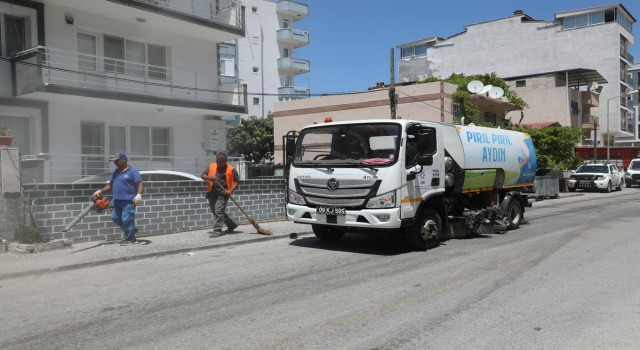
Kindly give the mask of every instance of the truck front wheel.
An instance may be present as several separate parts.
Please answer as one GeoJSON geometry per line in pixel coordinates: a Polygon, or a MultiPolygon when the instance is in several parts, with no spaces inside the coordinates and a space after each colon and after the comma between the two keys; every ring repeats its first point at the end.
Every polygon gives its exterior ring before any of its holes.
{"type": "Polygon", "coordinates": [[[440,216],[433,208],[423,209],[417,219],[415,227],[409,227],[406,237],[407,243],[413,248],[417,250],[424,250],[437,247],[438,246],[442,236],[442,221],[440,216]]]}
{"type": "Polygon", "coordinates": [[[337,227],[325,225],[319,225],[313,224],[312,229],[316,237],[323,240],[327,240],[332,241],[339,240],[343,237],[345,233],[344,229],[337,227]]]}

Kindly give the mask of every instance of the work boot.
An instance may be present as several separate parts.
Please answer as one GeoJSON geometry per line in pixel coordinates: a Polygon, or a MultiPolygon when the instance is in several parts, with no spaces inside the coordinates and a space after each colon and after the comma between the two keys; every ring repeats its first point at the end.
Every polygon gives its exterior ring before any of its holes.
{"type": "Polygon", "coordinates": [[[209,234],[210,239],[211,238],[215,238],[223,235],[224,233],[220,230],[214,230],[213,232],[209,234]]]}
{"type": "Polygon", "coordinates": [[[238,226],[236,223],[232,222],[231,221],[228,225],[227,223],[227,228],[226,232],[228,233],[232,233],[238,226]]]}

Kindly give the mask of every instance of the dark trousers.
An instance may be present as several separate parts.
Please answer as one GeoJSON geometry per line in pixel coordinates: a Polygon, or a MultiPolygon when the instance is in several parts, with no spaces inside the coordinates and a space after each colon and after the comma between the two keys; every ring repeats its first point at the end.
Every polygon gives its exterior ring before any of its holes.
{"type": "Polygon", "coordinates": [[[237,226],[230,217],[226,214],[226,206],[228,202],[228,197],[221,195],[208,195],[207,198],[209,202],[209,205],[214,217],[213,230],[216,231],[221,231],[224,224],[228,227],[233,227],[237,226]]]}

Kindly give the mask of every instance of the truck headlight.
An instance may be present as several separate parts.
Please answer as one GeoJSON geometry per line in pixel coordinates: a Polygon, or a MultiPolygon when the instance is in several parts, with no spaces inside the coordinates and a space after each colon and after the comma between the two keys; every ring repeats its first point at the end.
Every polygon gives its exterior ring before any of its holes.
{"type": "Polygon", "coordinates": [[[393,191],[375,197],[368,200],[366,208],[390,208],[395,206],[395,192],[393,191]]]}
{"type": "Polygon", "coordinates": [[[296,204],[305,205],[306,203],[303,197],[303,196],[292,190],[289,190],[289,202],[293,204],[296,204]]]}
{"type": "Polygon", "coordinates": [[[604,180],[605,178],[605,176],[597,176],[595,180],[599,180],[597,181],[601,180],[604,180]]]}

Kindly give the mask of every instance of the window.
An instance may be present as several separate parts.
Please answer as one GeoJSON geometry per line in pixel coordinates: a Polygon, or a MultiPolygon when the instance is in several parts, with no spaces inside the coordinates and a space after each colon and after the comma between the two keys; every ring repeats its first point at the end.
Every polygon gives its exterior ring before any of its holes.
{"type": "Polygon", "coordinates": [[[427,51],[427,47],[426,44],[424,45],[420,45],[415,47],[415,56],[422,56],[426,55],[427,51]]]}
{"type": "Polygon", "coordinates": [[[282,26],[283,29],[288,29],[290,27],[290,23],[289,19],[283,19],[282,26]]]}
{"type": "Polygon", "coordinates": [[[485,122],[492,123],[490,124],[496,125],[497,121],[497,117],[495,113],[487,112],[485,112],[484,116],[485,122]]]}
{"type": "Polygon", "coordinates": [[[78,55],[79,65],[79,69],[92,70],[96,70],[97,66],[96,59],[97,48],[96,41],[96,36],[94,35],[83,33],[77,33],[78,45],[78,50],[80,54],[78,55]]]}
{"type": "Polygon", "coordinates": [[[290,57],[290,49],[288,48],[283,48],[283,57],[290,57]]]}
{"type": "Polygon", "coordinates": [[[105,153],[104,142],[104,125],[100,123],[81,123],[81,148],[82,160],[81,165],[82,169],[81,173],[83,176],[99,174],[104,172],[106,168],[106,164],[104,158],[105,153]]]}
{"type": "Polygon", "coordinates": [[[253,36],[252,39],[252,44],[257,45],[259,45],[260,41],[259,37],[253,36]]]}
{"type": "Polygon", "coordinates": [[[525,87],[526,85],[526,80],[517,80],[516,83],[516,87],[525,87]]]}
{"type": "Polygon", "coordinates": [[[259,105],[260,103],[260,98],[256,97],[254,97],[253,100],[253,105],[259,105]]]}
{"type": "Polygon", "coordinates": [[[258,73],[259,71],[259,67],[253,67],[253,73],[258,73]]]}
{"type": "Polygon", "coordinates": [[[589,18],[588,14],[586,14],[582,15],[576,16],[576,27],[585,27],[589,25],[588,21],[589,19],[589,18]]]}
{"type": "Polygon", "coordinates": [[[1,115],[0,113],[0,124],[4,124],[9,128],[14,139],[12,143],[12,147],[19,148],[21,154],[31,154],[30,119],[27,117],[9,116],[1,115]]]}
{"type": "Polygon", "coordinates": [[[220,59],[219,64],[219,74],[225,76],[235,76],[234,61],[231,59],[220,59]]]}
{"type": "Polygon", "coordinates": [[[151,44],[147,44],[148,58],[148,75],[150,78],[163,79],[167,79],[166,62],[166,51],[165,47],[151,44]]]}
{"type": "Polygon", "coordinates": [[[126,40],[126,70],[127,74],[142,76],[146,75],[145,74],[145,64],[146,60],[145,45],[144,43],[137,42],[129,40],[126,40]]]}
{"type": "Polygon", "coordinates": [[[576,18],[574,17],[565,17],[564,19],[564,23],[563,28],[566,29],[571,29],[576,27],[576,18]]]}
{"type": "Polygon", "coordinates": [[[105,59],[104,62],[104,70],[111,72],[124,73],[124,68],[123,62],[124,58],[124,40],[121,38],[111,37],[105,35],[103,40],[104,52],[105,59]],[[113,59],[106,59],[111,58],[113,59]]]}
{"type": "Polygon", "coordinates": [[[126,153],[126,128],[117,126],[109,126],[109,154],[126,153]]]}
{"type": "Polygon", "coordinates": [[[26,38],[26,31],[25,18],[6,15],[4,17],[4,42],[6,47],[5,52],[5,56],[12,56],[21,51],[25,50],[27,45],[26,38]]]}
{"type": "Polygon", "coordinates": [[[130,126],[130,139],[131,149],[130,153],[132,157],[152,157],[156,160],[169,160],[162,157],[169,157],[171,152],[171,137],[170,128],[145,127],[137,126],[130,126]]]}
{"type": "Polygon", "coordinates": [[[258,12],[258,7],[254,6],[252,6],[252,13],[257,14],[258,12]]]}
{"type": "Polygon", "coordinates": [[[413,47],[409,47],[401,48],[401,57],[411,57],[415,56],[415,47],[411,46],[413,47]]]}
{"type": "Polygon", "coordinates": [[[599,24],[604,23],[604,13],[603,11],[599,11],[597,12],[591,13],[591,24],[599,24]]]}
{"type": "MultiPolygon", "coordinates": [[[[104,58],[104,70],[109,72],[122,73],[139,76],[147,76],[151,78],[162,79],[167,79],[166,47],[155,45],[104,35],[103,42],[104,58]]],[[[84,37],[82,40],[88,40],[84,37]]],[[[79,38],[79,45],[81,39],[79,38]]]]}

